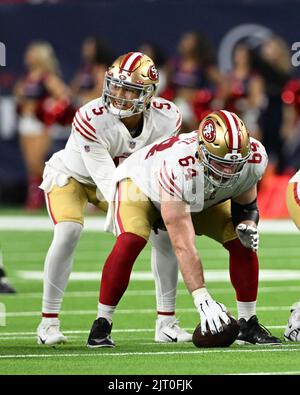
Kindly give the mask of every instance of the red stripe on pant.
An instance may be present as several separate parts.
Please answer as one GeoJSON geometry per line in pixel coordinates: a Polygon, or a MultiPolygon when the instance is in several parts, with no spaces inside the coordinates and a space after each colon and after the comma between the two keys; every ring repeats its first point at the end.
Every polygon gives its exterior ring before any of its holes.
{"type": "Polygon", "coordinates": [[[125,232],[118,236],[112,251],[107,259],[103,268],[102,275],[99,300],[101,304],[112,306],[116,306],[127,288],[129,281],[133,265],[139,254],[147,243],[145,239],[132,233],[125,232]]]}
{"type": "Polygon", "coordinates": [[[256,253],[242,245],[238,238],[224,244],[224,246],[229,252],[229,266],[231,282],[236,292],[236,300],[243,302],[249,302],[256,301],[258,290],[258,283],[259,265],[257,255],[256,253]]]}

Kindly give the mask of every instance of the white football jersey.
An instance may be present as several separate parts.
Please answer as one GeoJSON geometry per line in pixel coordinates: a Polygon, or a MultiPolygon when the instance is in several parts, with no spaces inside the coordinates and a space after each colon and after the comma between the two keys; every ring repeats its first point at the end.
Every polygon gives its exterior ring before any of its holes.
{"type": "Polygon", "coordinates": [[[262,144],[254,138],[250,138],[251,150],[251,156],[244,166],[241,174],[234,185],[227,188],[214,187],[204,176],[204,168],[195,157],[198,142],[197,131],[172,137],[152,145],[145,147],[130,157],[117,169],[115,176],[115,181],[117,182],[125,178],[131,178],[134,182],[155,205],[158,208],[160,208],[160,188],[163,188],[170,195],[170,199],[175,199],[184,201],[190,206],[190,210],[194,212],[199,212],[227,199],[235,197],[248,190],[257,183],[264,173],[268,161],[266,152],[262,144]]]}
{"type": "Polygon", "coordinates": [[[163,138],[177,134],[181,127],[182,117],[176,105],[169,101],[158,97],[152,99],[150,108],[143,113],[143,129],[139,136],[133,138],[120,119],[106,111],[101,97],[88,103],[80,108],[75,115],[70,136],[64,149],[54,154],[46,164],[53,169],[74,178],[83,184],[96,185],[105,199],[108,200],[111,194],[111,184],[116,166],[133,153],[146,145],[163,138]]]}

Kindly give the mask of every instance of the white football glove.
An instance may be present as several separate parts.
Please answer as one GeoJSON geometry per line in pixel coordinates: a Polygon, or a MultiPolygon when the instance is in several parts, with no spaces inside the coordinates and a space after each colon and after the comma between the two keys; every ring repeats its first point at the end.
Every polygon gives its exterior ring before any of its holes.
{"type": "Polygon", "coordinates": [[[291,314],[288,320],[288,323],[285,330],[284,335],[285,340],[288,340],[296,342],[300,342],[300,305],[299,307],[291,310],[291,314]]]}
{"type": "Polygon", "coordinates": [[[236,228],[236,232],[240,241],[245,247],[250,249],[255,252],[257,252],[259,244],[259,234],[257,228],[254,227],[243,223],[240,223],[236,228]]]}
{"type": "Polygon", "coordinates": [[[195,306],[200,314],[201,326],[201,331],[204,336],[209,330],[213,334],[223,331],[222,321],[226,324],[230,324],[230,319],[226,313],[228,311],[224,305],[213,300],[204,287],[200,289],[195,292],[200,291],[200,293],[194,295],[195,290],[193,293],[195,306]]]}

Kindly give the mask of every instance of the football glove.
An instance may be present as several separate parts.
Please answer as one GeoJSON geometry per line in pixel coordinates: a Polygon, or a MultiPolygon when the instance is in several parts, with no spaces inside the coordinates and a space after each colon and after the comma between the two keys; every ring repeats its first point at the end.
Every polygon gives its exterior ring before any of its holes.
{"type": "Polygon", "coordinates": [[[197,309],[200,314],[201,327],[201,331],[204,336],[209,330],[213,334],[224,331],[223,330],[222,320],[226,324],[230,324],[230,319],[227,314],[227,310],[224,305],[213,300],[205,288],[201,289],[201,293],[194,296],[194,302],[197,309]]]}
{"type": "Polygon", "coordinates": [[[300,342],[300,307],[291,310],[291,314],[288,320],[288,323],[285,330],[284,335],[285,340],[293,341],[296,342],[300,342]]]}
{"type": "Polygon", "coordinates": [[[255,252],[257,252],[259,244],[259,236],[257,228],[254,227],[243,223],[240,223],[236,228],[236,232],[240,241],[245,247],[250,249],[255,252]]]}

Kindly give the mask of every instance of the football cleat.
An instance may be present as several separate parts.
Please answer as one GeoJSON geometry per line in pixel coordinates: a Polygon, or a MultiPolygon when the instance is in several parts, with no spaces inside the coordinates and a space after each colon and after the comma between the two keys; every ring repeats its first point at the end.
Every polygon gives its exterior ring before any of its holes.
{"type": "Polygon", "coordinates": [[[265,345],[276,345],[281,344],[281,340],[276,337],[271,335],[270,331],[258,322],[258,319],[256,315],[254,315],[247,321],[243,318],[239,319],[240,329],[236,342],[238,344],[242,344],[265,345]]]}
{"type": "Polygon", "coordinates": [[[175,316],[167,316],[164,318],[159,318],[156,320],[155,337],[155,342],[167,343],[171,342],[175,343],[190,342],[192,341],[192,335],[180,328],[179,323],[175,316]]]}
{"type": "Polygon", "coordinates": [[[94,321],[93,325],[90,332],[87,342],[86,346],[90,348],[111,347],[115,347],[115,344],[111,338],[110,333],[111,335],[112,326],[105,318],[101,317],[94,321]]]}
{"type": "Polygon", "coordinates": [[[11,294],[16,293],[16,291],[7,281],[3,276],[1,279],[0,277],[0,294],[11,294]]]}
{"type": "Polygon", "coordinates": [[[60,322],[58,318],[43,318],[40,324],[37,329],[37,340],[38,344],[42,344],[52,346],[63,343],[67,343],[67,339],[60,330],[60,322]]]}
{"type": "Polygon", "coordinates": [[[298,303],[298,307],[294,308],[291,309],[291,314],[288,320],[288,323],[284,333],[284,338],[287,342],[288,341],[300,342],[300,307],[298,303]]]}

